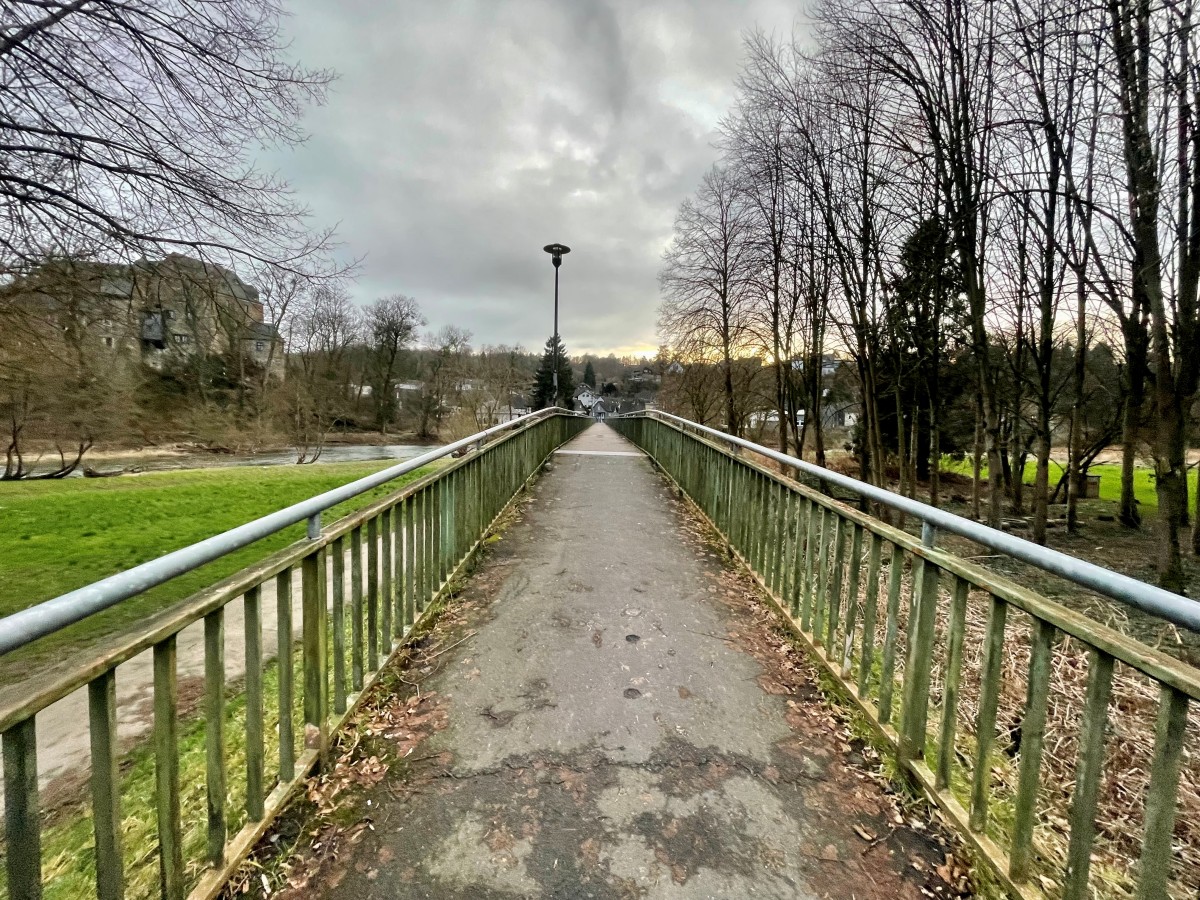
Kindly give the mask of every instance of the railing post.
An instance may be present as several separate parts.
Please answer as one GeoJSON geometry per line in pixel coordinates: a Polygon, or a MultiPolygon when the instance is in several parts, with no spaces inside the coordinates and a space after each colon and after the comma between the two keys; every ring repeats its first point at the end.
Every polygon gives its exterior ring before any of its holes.
{"type": "Polygon", "coordinates": [[[922,545],[927,548],[932,549],[935,547],[937,536],[937,527],[926,521],[922,522],[922,545]]]}
{"type": "Polygon", "coordinates": [[[328,750],[325,604],[323,552],[317,551],[304,558],[302,565],[303,653],[305,733],[305,747],[319,751],[323,766],[328,750]]]}
{"type": "Polygon", "coordinates": [[[294,634],[292,608],[292,568],[287,568],[276,577],[277,613],[278,731],[279,736],[278,775],[280,781],[286,783],[295,776],[295,741],[293,721],[293,640],[294,634]]]}
{"type": "Polygon", "coordinates": [[[333,540],[330,551],[332,567],[332,609],[334,712],[340,714],[345,712],[347,708],[346,686],[345,607],[345,550],[343,538],[339,536],[333,540]]]}
{"type": "MultiPolygon", "coordinates": [[[[936,565],[923,557],[917,557],[913,580],[914,599],[908,625],[909,632],[908,649],[902,691],[899,752],[902,760],[921,759],[924,755],[928,714],[929,693],[938,598],[939,571],[936,565]]],[[[935,538],[935,531],[931,528],[923,528],[923,538],[935,538]]]]}
{"type": "Polygon", "coordinates": [[[219,866],[223,862],[227,832],[226,808],[227,774],[225,762],[224,706],[225,698],[224,614],[223,606],[206,615],[204,619],[205,647],[205,695],[204,704],[206,759],[206,787],[208,818],[207,859],[212,866],[219,866]]]}
{"type": "Polygon", "coordinates": [[[121,833],[120,792],[116,714],[116,672],[113,668],[89,682],[89,721],[92,774],[93,827],[95,846],[97,899],[102,900],[121,900],[124,894],[123,853],[121,833]]]}
{"type": "Polygon", "coordinates": [[[177,638],[172,635],[153,647],[154,689],[154,752],[156,779],[156,807],[158,831],[160,882],[160,894],[163,900],[182,900],[185,894],[184,879],[178,750],[177,675],[177,638]]]}
{"type": "Polygon", "coordinates": [[[246,814],[249,821],[260,821],[264,815],[264,695],[262,662],[261,587],[255,586],[246,593],[244,601],[246,745],[246,814]]]}
{"type": "Polygon", "coordinates": [[[41,878],[41,852],[35,719],[31,717],[4,732],[2,737],[4,772],[5,827],[8,895],[11,900],[40,900],[42,895],[41,878]]]}
{"type": "Polygon", "coordinates": [[[321,513],[318,512],[308,517],[307,522],[307,529],[306,536],[308,540],[316,540],[320,537],[322,528],[321,521],[321,513]]]}

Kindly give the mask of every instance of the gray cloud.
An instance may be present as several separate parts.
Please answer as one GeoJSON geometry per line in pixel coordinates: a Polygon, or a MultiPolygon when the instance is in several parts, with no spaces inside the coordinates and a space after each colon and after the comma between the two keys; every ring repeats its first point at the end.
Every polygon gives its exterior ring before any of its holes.
{"type": "Polygon", "coordinates": [[[417,296],[433,327],[454,323],[472,330],[476,343],[519,343],[532,350],[544,341],[551,328],[552,269],[540,246],[558,240],[574,248],[562,269],[561,331],[570,351],[650,350],[655,344],[656,276],[676,208],[714,159],[713,128],[732,100],[743,31],[756,25],[781,32],[790,30],[798,7],[782,0],[669,0],[653,3],[619,0],[483,0],[439,3],[291,0],[288,27],[297,56],[309,65],[335,68],[340,74],[328,104],[308,115],[309,143],[277,164],[320,221],[336,221],[348,255],[367,254],[355,294],[360,303],[394,291],[417,296]]]}

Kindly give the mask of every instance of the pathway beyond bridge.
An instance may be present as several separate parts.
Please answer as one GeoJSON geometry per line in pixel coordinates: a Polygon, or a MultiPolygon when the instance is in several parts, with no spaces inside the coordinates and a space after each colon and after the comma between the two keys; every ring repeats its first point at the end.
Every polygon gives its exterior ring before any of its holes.
{"type": "MultiPolygon", "coordinates": [[[[603,424],[595,426],[557,452],[518,522],[507,530],[466,588],[457,625],[441,625],[425,654],[449,647],[405,678],[420,679],[423,701],[404,704],[430,733],[417,749],[354,805],[355,820],[368,815],[371,826],[308,874],[298,895],[343,898],[697,898],[920,897],[944,854],[932,840],[897,823],[892,801],[868,772],[840,721],[823,706],[808,667],[772,627],[771,613],[755,601],[749,581],[728,568],[698,522],[640,451],[603,424]]],[[[389,733],[401,744],[422,727],[403,725],[389,733]]],[[[364,714],[353,728],[360,737],[379,721],[364,714]]],[[[312,862],[296,859],[293,878],[312,862]]]]}

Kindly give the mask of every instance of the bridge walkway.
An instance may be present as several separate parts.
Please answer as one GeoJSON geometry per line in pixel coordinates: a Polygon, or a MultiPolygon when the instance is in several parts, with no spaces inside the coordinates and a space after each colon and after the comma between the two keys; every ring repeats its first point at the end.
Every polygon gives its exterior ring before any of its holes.
{"type": "Polygon", "coordinates": [[[290,863],[298,896],[440,898],[918,898],[944,853],[932,839],[897,823],[893,799],[870,776],[859,745],[820,701],[810,670],[780,636],[747,580],[731,571],[705,531],[643,454],[605,425],[596,425],[558,452],[515,522],[504,531],[404,678],[421,692],[362,715],[347,740],[358,743],[325,785],[357,767],[371,775],[370,755],[389,763],[389,770],[364,794],[346,793],[352,824],[341,818],[341,843],[290,863]]]}

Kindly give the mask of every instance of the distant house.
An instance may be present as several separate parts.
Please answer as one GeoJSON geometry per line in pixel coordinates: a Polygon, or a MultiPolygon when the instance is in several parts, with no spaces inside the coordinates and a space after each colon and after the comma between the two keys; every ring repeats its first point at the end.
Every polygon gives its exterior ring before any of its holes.
{"type": "Polygon", "coordinates": [[[599,393],[589,385],[583,384],[576,389],[573,398],[578,407],[584,411],[590,411],[595,402],[600,398],[599,393]]]}
{"type": "Polygon", "coordinates": [[[828,403],[822,407],[821,414],[822,423],[825,427],[838,428],[851,428],[858,422],[860,411],[858,401],[846,401],[837,403],[828,403]]]}
{"type": "Polygon", "coordinates": [[[405,408],[407,403],[417,405],[424,387],[423,383],[419,381],[400,381],[395,384],[394,390],[398,408],[405,408]]]}
{"type": "Polygon", "coordinates": [[[666,369],[666,373],[675,376],[682,375],[685,371],[684,367],[678,360],[670,362],[666,369]]]}
{"type": "MultiPolygon", "coordinates": [[[[858,422],[860,411],[857,401],[845,401],[847,402],[827,403],[821,408],[821,423],[824,428],[851,428],[858,422]]],[[[779,422],[779,412],[769,409],[752,412],[747,417],[747,423],[753,427],[763,426],[776,427],[779,422]]],[[[806,411],[801,409],[796,412],[796,428],[803,427],[806,420],[806,411]]]]}
{"type": "MultiPolygon", "coordinates": [[[[821,372],[822,376],[830,376],[834,374],[842,364],[842,360],[831,354],[826,354],[821,357],[821,372]]],[[[802,357],[792,358],[791,367],[794,371],[803,372],[805,365],[805,361],[802,357]]]]}
{"type": "Polygon", "coordinates": [[[650,366],[643,366],[632,371],[627,374],[627,381],[639,384],[647,383],[656,384],[660,382],[661,378],[650,366]]]}
{"type": "Polygon", "coordinates": [[[504,424],[529,414],[532,410],[528,399],[524,395],[512,394],[508,399],[508,404],[494,404],[490,402],[483,407],[492,425],[504,424]]]}
{"type": "Polygon", "coordinates": [[[654,391],[642,391],[635,395],[635,400],[639,403],[642,410],[658,410],[657,395],[654,391]]]}

